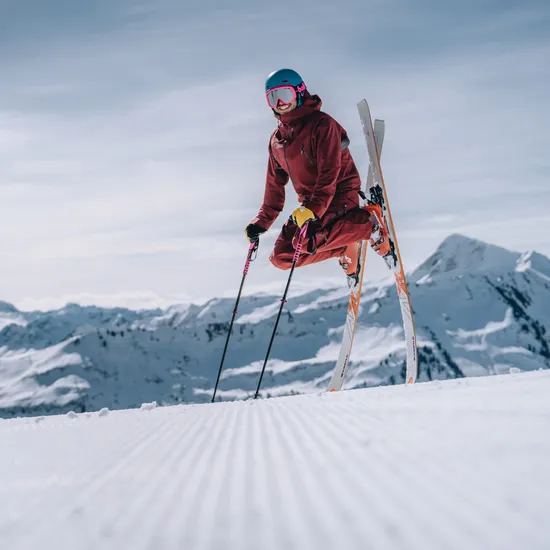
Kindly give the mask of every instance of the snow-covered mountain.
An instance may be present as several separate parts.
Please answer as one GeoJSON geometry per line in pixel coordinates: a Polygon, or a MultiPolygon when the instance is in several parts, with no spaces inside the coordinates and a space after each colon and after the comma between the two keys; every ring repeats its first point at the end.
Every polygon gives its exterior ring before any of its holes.
{"type": "MultiPolygon", "coordinates": [[[[22,312],[0,301],[0,416],[137,407],[152,400],[162,404],[209,401],[235,300],[216,298],[202,305],[176,306],[163,310],[108,309],[70,305],[54,312],[22,312]]],[[[409,277],[419,345],[420,381],[505,373],[511,369],[530,370],[550,367],[550,339],[546,331],[550,324],[550,260],[535,252],[520,254],[459,235],[451,235],[409,277]]],[[[347,304],[347,291],[343,282],[342,288],[324,289],[290,296],[263,382],[264,396],[321,391],[327,387],[339,348],[347,304]]],[[[368,282],[368,272],[352,359],[345,386],[351,388],[404,382],[405,352],[399,309],[393,285],[373,286],[368,282]]],[[[259,293],[243,298],[219,390],[221,399],[248,397],[255,388],[281,297],[259,293]]]]}

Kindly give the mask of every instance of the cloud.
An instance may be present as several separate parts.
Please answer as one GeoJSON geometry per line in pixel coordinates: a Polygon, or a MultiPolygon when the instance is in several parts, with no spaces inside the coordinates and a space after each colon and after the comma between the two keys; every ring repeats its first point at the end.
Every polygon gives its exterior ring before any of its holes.
{"type": "Polygon", "coordinates": [[[160,308],[164,309],[175,304],[188,304],[193,302],[190,297],[184,294],[179,294],[160,296],[152,292],[122,292],[109,294],[89,293],[84,293],[63,295],[52,297],[45,296],[39,299],[26,298],[18,303],[18,308],[22,311],[49,311],[62,308],[67,304],[79,304],[83,306],[95,306],[107,308],[111,308],[124,307],[130,309],[155,309],[160,308]]]}
{"type": "MultiPolygon", "coordinates": [[[[448,232],[461,231],[496,243],[522,248],[525,227],[534,232],[529,238],[543,252],[550,253],[550,221],[544,216],[548,200],[550,106],[545,95],[550,83],[545,67],[550,54],[550,40],[544,29],[550,18],[544,1],[520,7],[500,7],[472,2],[455,7],[432,2],[350,2],[346,9],[328,2],[293,6],[293,16],[281,22],[278,9],[244,0],[229,7],[215,2],[202,5],[100,0],[91,7],[71,4],[50,11],[29,0],[8,12],[10,26],[0,39],[3,80],[0,99],[0,217],[6,230],[0,232],[3,298],[17,302],[32,296],[62,296],[81,293],[118,295],[121,288],[172,296],[182,292],[202,297],[230,292],[238,283],[246,250],[241,228],[254,216],[263,196],[268,138],[274,124],[262,93],[264,76],[276,67],[290,65],[302,71],[310,88],[323,97],[325,108],[347,128],[352,138],[352,153],[364,175],[368,162],[354,104],[366,95],[376,116],[387,120],[387,133],[382,162],[406,267],[417,266],[448,232]],[[30,3],[36,4],[36,19],[29,23],[24,16],[30,3]]],[[[260,255],[249,277],[250,288],[278,284],[287,277],[267,262],[276,229],[263,241],[260,255]]],[[[336,261],[296,271],[295,285],[341,277],[336,261]]],[[[368,277],[384,276],[383,263],[369,259],[368,277]]],[[[286,214],[296,203],[289,188],[286,214]]]]}

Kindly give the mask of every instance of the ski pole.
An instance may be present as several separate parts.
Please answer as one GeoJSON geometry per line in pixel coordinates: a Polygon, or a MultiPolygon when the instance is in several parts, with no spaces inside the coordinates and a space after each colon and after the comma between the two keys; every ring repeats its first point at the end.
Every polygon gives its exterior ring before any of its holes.
{"type": "Polygon", "coordinates": [[[275,323],[273,331],[261,372],[254,399],[258,397],[263,377],[277,330],[278,325],[286,299],[293,273],[302,250],[303,240],[306,234],[308,223],[306,223],[301,229],[296,247],[290,272],[285,289],[284,294],[281,300],[281,304],[275,323]]]}
{"type": "Polygon", "coordinates": [[[254,260],[253,255],[257,252],[259,245],[259,240],[255,240],[257,241],[251,242],[248,250],[246,262],[244,267],[243,274],[234,308],[234,309],[230,325],[219,369],[211,402],[214,402],[226,354],[232,331],[233,326],[237,313],[238,306],[240,301],[242,291],[247,274],[249,269],[250,263],[254,260]]]}

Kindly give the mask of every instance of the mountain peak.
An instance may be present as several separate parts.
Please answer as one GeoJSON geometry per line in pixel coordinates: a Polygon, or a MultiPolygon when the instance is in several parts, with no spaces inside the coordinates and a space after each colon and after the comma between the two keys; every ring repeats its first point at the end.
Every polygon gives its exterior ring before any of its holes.
{"type": "Polygon", "coordinates": [[[529,270],[534,272],[545,279],[550,280],[550,259],[534,251],[528,251],[521,255],[517,262],[516,269],[517,272],[523,272],[529,270]]]}
{"type": "Polygon", "coordinates": [[[19,311],[11,304],[7,302],[3,301],[0,300],[0,312],[7,313],[19,313],[19,311]]]}
{"type": "Polygon", "coordinates": [[[520,255],[501,247],[459,234],[452,234],[445,239],[431,256],[412,273],[411,280],[416,283],[425,283],[437,278],[447,276],[457,276],[467,273],[486,271],[505,272],[514,270],[520,255]]]}

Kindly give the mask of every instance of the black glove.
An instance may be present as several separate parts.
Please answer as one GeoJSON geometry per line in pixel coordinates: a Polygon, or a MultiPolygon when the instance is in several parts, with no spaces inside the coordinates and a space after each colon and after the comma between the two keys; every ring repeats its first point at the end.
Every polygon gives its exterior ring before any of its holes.
{"type": "Polygon", "coordinates": [[[251,243],[259,240],[260,235],[267,231],[263,228],[253,223],[250,224],[245,227],[245,233],[247,238],[251,243]]]}

